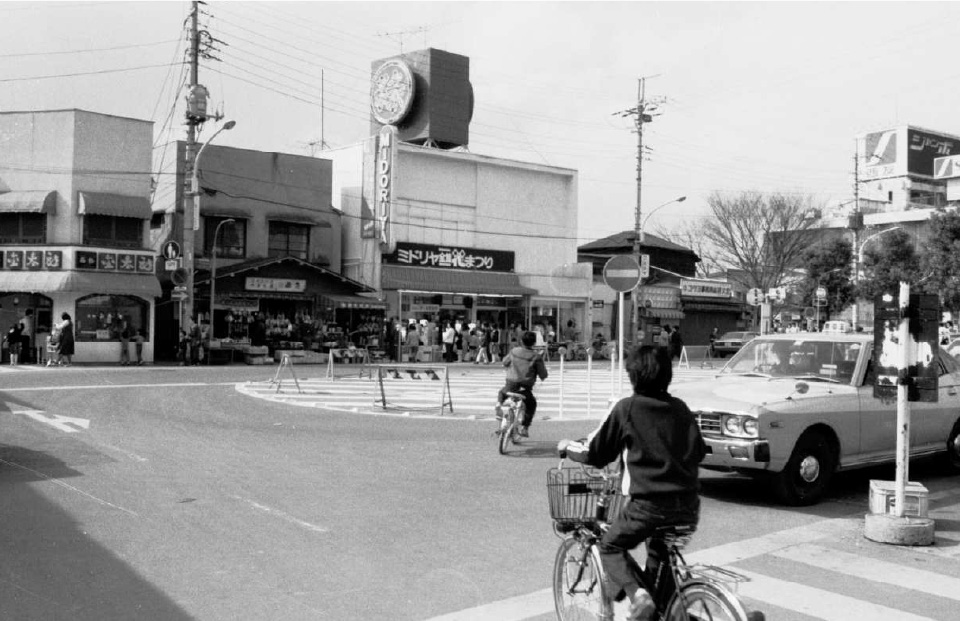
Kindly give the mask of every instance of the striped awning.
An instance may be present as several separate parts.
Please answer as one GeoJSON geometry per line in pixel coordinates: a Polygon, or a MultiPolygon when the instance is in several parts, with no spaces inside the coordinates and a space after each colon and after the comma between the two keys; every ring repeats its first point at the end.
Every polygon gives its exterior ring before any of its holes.
{"type": "Polygon", "coordinates": [[[56,191],[17,191],[0,194],[0,212],[34,213],[55,214],[56,210],[56,191]]]}
{"type": "Polygon", "coordinates": [[[86,192],[82,191],[78,193],[78,214],[83,215],[90,214],[143,219],[151,219],[152,213],[149,199],[144,196],[130,196],[115,194],[86,192]]]}

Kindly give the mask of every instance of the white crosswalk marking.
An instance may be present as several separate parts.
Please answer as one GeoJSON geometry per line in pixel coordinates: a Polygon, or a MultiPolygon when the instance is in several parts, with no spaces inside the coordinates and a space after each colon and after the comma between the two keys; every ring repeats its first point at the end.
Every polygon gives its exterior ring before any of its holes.
{"type": "Polygon", "coordinates": [[[798,582],[788,581],[738,569],[738,572],[750,578],[750,582],[739,585],[740,596],[804,614],[825,621],[849,621],[854,618],[872,621],[936,621],[929,618],[818,588],[810,587],[798,582]]]}
{"type": "MultiPolygon", "coordinates": [[[[860,529],[860,519],[836,518],[813,523],[690,553],[686,556],[689,563],[726,566],[751,580],[738,586],[737,593],[749,610],[770,607],[825,621],[847,621],[854,619],[877,621],[952,621],[954,617],[928,617],[910,611],[910,598],[901,595],[892,605],[885,605],[844,594],[845,580],[864,581],[897,588],[899,593],[914,592],[920,597],[933,597],[949,602],[960,601],[960,578],[899,562],[895,563],[830,547],[833,542],[845,540],[860,529]],[[742,568],[748,560],[762,558],[777,558],[783,575],[798,576],[787,580],[742,568]],[[816,576],[825,570],[839,574],[828,589],[804,584],[804,575],[810,575],[810,567],[816,576]]],[[[520,596],[484,604],[475,608],[453,612],[434,618],[429,621],[468,621],[484,619],[515,621],[544,617],[553,611],[552,589],[547,588],[520,596]]],[[[960,504],[938,509],[941,513],[960,512],[960,504]]],[[[955,604],[945,604],[940,609],[955,611],[955,604]]],[[[955,497],[958,492],[951,490],[948,494],[955,497]]],[[[922,548],[910,548],[912,554],[922,548]]],[[[946,497],[941,492],[932,496],[946,497]]]]}
{"type": "MultiPolygon", "coordinates": [[[[390,413],[407,412],[413,415],[438,415],[442,382],[419,375],[420,379],[415,379],[404,372],[399,379],[385,377],[383,381],[388,407],[384,410],[378,380],[362,376],[358,367],[356,374],[332,379],[304,377],[305,371],[297,371],[303,394],[298,393],[292,380],[284,380],[278,394],[275,384],[268,382],[249,382],[238,387],[241,392],[266,399],[304,406],[362,411],[372,413],[390,413]]],[[[585,366],[566,366],[562,378],[555,362],[550,369],[551,374],[547,381],[537,384],[535,391],[538,401],[538,416],[542,419],[599,419],[607,413],[610,403],[630,393],[630,383],[625,373],[623,379],[624,393],[618,393],[619,381],[612,373],[609,365],[594,365],[589,374],[585,366]]],[[[480,418],[492,417],[497,393],[504,381],[503,371],[495,365],[485,368],[467,370],[452,364],[448,370],[454,413],[458,417],[470,416],[480,418]]],[[[709,369],[682,369],[675,372],[675,382],[680,383],[711,375],[716,371],[709,369]]]]}
{"type": "Polygon", "coordinates": [[[960,601],[960,580],[929,571],[916,569],[899,564],[849,553],[817,545],[801,545],[777,551],[773,555],[780,558],[876,582],[883,583],[960,601]]]}

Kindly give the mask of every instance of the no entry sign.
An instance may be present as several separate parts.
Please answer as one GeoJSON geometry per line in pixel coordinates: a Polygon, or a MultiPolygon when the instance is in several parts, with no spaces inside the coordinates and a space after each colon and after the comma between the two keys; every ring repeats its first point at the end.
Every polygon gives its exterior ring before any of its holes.
{"type": "Polygon", "coordinates": [[[609,259],[604,267],[603,274],[604,282],[615,291],[624,292],[632,290],[639,284],[641,276],[641,271],[640,266],[637,261],[633,256],[621,255],[609,259]]]}

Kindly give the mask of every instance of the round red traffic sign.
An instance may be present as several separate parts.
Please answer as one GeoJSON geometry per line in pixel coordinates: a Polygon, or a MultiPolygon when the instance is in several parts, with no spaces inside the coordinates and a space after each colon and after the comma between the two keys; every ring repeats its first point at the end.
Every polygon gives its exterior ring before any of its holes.
{"type": "Polygon", "coordinates": [[[640,281],[641,275],[640,265],[633,256],[625,255],[621,255],[610,258],[605,265],[603,271],[604,282],[610,287],[616,291],[623,292],[629,291],[637,287],[640,281]]]}

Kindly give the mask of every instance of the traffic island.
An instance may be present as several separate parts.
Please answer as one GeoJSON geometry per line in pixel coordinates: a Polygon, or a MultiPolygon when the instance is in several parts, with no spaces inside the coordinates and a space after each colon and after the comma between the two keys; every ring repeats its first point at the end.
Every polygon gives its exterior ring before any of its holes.
{"type": "Polygon", "coordinates": [[[870,480],[870,513],[865,515],[864,536],[872,541],[905,546],[922,546],[933,545],[935,538],[935,521],[927,517],[928,509],[928,492],[924,485],[913,482],[907,482],[904,492],[904,508],[902,516],[897,516],[895,509],[895,486],[893,482],[886,481],[870,480]]]}

